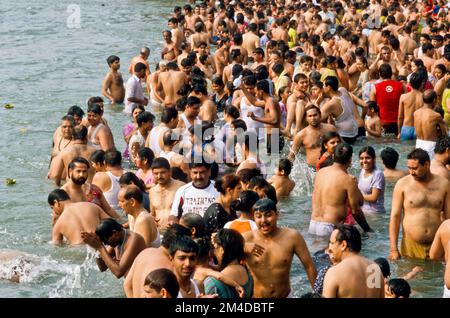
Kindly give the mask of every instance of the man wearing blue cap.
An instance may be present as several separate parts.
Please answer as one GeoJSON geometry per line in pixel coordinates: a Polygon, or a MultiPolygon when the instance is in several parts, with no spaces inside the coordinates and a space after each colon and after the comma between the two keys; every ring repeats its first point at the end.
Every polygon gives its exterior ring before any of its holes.
{"type": "Polygon", "coordinates": [[[279,215],[275,202],[268,198],[264,198],[257,201],[254,207],[254,218],[257,225],[258,229],[243,234],[246,243],[252,243],[255,247],[252,253],[245,256],[252,275],[254,279],[254,297],[259,298],[282,298],[291,297],[290,279],[290,272],[292,261],[294,254],[299,258],[305,268],[311,287],[314,284],[317,273],[307,246],[303,238],[299,232],[293,229],[287,228],[281,228],[277,226],[277,222],[279,215]]]}

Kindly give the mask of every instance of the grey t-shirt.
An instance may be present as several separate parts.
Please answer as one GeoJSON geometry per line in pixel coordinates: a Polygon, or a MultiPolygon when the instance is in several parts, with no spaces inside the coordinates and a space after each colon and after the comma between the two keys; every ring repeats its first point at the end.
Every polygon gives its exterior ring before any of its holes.
{"type": "Polygon", "coordinates": [[[366,177],[364,175],[364,170],[361,170],[358,181],[358,187],[363,195],[368,195],[372,192],[372,188],[376,188],[380,190],[381,194],[375,202],[368,202],[364,201],[362,208],[363,213],[385,213],[384,203],[385,181],[383,172],[376,168],[372,172],[372,174],[366,177]]]}

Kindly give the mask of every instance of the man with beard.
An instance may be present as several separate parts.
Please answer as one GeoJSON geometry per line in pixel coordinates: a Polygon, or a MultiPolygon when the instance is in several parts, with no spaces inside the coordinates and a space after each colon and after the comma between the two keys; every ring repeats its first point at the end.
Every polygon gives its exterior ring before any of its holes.
{"type": "Polygon", "coordinates": [[[246,243],[251,243],[254,247],[251,254],[246,254],[246,261],[254,280],[254,298],[290,298],[292,293],[289,280],[291,266],[294,254],[299,258],[305,268],[311,287],[314,284],[317,274],[316,270],[307,246],[302,236],[298,231],[285,227],[281,228],[277,226],[279,214],[277,210],[276,205],[271,199],[264,198],[257,201],[254,207],[254,218],[258,229],[243,234],[246,243]]]}
{"type": "Polygon", "coordinates": [[[101,221],[100,223],[96,228],[95,233],[89,232],[82,232],[81,235],[84,242],[99,252],[100,257],[96,259],[98,268],[101,272],[105,271],[109,268],[112,273],[118,278],[126,276],[135,259],[140,252],[146,248],[144,239],[138,234],[123,228],[123,226],[116,221],[110,218],[101,221]]]}
{"type": "Polygon", "coordinates": [[[61,189],[55,189],[48,195],[48,202],[52,209],[52,242],[56,245],[60,245],[65,237],[67,241],[70,245],[84,244],[80,232],[87,231],[94,231],[101,219],[108,218],[108,216],[103,210],[93,203],[85,202],[73,202],[65,191],[61,189]]]}
{"type": "Polygon", "coordinates": [[[120,218],[116,211],[112,209],[106,200],[100,188],[92,184],[85,184],[88,177],[89,162],[85,158],[77,157],[70,162],[68,166],[68,172],[69,180],[61,189],[65,190],[73,202],[91,202],[96,204],[100,207],[111,217],[116,218],[120,218]]]}
{"type": "Polygon", "coordinates": [[[400,258],[400,255],[407,257],[428,260],[430,248],[437,230],[442,222],[441,216],[442,212],[445,220],[450,218],[450,182],[443,177],[430,173],[430,159],[428,154],[424,149],[417,148],[408,154],[407,159],[407,164],[410,175],[404,177],[397,182],[394,189],[392,201],[392,207],[389,227],[390,247],[390,258],[395,260],[400,258]],[[401,254],[400,253],[397,244],[402,216],[403,234],[401,245],[401,254]]]}
{"type": "Polygon", "coordinates": [[[171,177],[170,165],[167,159],[161,157],[155,159],[151,165],[152,173],[154,177],[155,186],[151,188],[149,192],[151,213],[158,222],[158,226],[162,233],[168,228],[168,223],[172,205],[176,192],[184,183],[171,177]]]}
{"type": "Polygon", "coordinates": [[[177,223],[183,214],[188,213],[196,213],[202,216],[208,207],[215,202],[219,194],[214,186],[214,182],[209,179],[211,172],[211,165],[203,160],[200,162],[190,162],[190,169],[192,182],[189,183],[179,188],[176,193],[173,202],[169,219],[169,223],[177,223]]]}
{"type": "Polygon", "coordinates": [[[321,111],[316,105],[308,105],[305,110],[308,126],[295,135],[294,139],[288,158],[288,159],[293,162],[302,144],[306,152],[306,161],[308,165],[315,167],[320,157],[321,143],[321,139],[324,134],[330,131],[336,131],[336,129],[333,125],[321,123],[321,111]]]}

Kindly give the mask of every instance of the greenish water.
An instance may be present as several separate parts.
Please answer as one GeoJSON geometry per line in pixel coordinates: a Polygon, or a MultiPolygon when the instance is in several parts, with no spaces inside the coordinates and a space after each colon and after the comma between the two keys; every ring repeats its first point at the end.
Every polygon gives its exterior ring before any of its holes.
{"type": "MultiPolygon", "coordinates": [[[[65,247],[57,248],[49,244],[51,237],[51,219],[50,210],[46,202],[47,195],[55,187],[45,179],[50,155],[52,134],[69,106],[76,104],[86,108],[86,99],[91,96],[100,95],[102,80],[107,71],[106,58],[112,54],[120,56],[125,81],[128,79],[127,68],[132,57],[137,55],[141,45],[151,47],[150,61],[153,69],[162,45],[161,33],[166,27],[166,20],[175,5],[181,5],[183,1],[143,1],[121,0],[99,1],[77,0],[76,4],[80,6],[80,28],[67,28],[67,20],[70,14],[67,9],[74,0],[57,2],[38,0],[32,3],[21,0],[2,0],[0,7],[0,40],[2,44],[1,103],[13,103],[16,108],[9,110],[0,107],[0,248],[20,251],[34,255],[20,284],[5,280],[15,263],[0,263],[0,297],[123,297],[122,280],[118,280],[110,273],[99,273],[92,258],[86,247],[65,247]],[[13,186],[5,186],[5,178],[15,178],[18,183],[13,186]]],[[[281,225],[298,229],[304,236],[312,253],[318,250],[326,243],[315,240],[307,234],[310,217],[312,173],[306,171],[304,164],[298,164],[292,173],[298,184],[292,196],[281,203],[281,225]]],[[[424,266],[425,271],[411,281],[414,297],[442,297],[443,273],[441,264],[402,260],[391,264],[394,277],[401,276],[417,265],[424,266]]],[[[389,250],[388,229],[389,213],[383,216],[369,217],[368,221],[376,231],[364,240],[362,253],[369,258],[387,257],[389,250]]],[[[114,109],[107,105],[105,117],[109,122],[119,149],[123,149],[124,143],[121,137],[121,128],[128,120],[118,108],[114,109]]],[[[296,259],[291,274],[295,297],[309,290],[305,272],[296,259]]],[[[386,146],[394,146],[401,154],[400,165],[404,167],[405,155],[413,147],[411,143],[400,145],[382,141],[375,146],[377,153],[386,146]]],[[[385,200],[386,209],[390,210],[392,186],[388,185],[385,200]]],[[[355,154],[352,173],[358,176],[359,164],[355,154]]]]}

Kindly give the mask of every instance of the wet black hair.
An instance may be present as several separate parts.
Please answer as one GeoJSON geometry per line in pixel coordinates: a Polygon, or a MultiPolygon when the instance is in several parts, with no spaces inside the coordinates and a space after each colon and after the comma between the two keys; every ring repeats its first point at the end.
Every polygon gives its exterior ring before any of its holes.
{"type": "Polygon", "coordinates": [[[405,279],[401,278],[394,278],[389,280],[388,285],[388,289],[389,289],[391,293],[395,295],[395,298],[399,298],[401,297],[406,298],[410,298],[409,297],[411,293],[411,288],[409,284],[405,279]]]}
{"type": "Polygon", "coordinates": [[[384,149],[383,149],[380,155],[381,158],[384,165],[389,169],[395,169],[399,158],[399,154],[398,153],[394,148],[388,147],[384,149]]]}
{"type": "Polygon", "coordinates": [[[111,218],[105,218],[107,219],[102,219],[99,224],[96,228],[95,232],[102,242],[106,244],[108,240],[113,234],[113,232],[119,232],[123,230],[123,226],[115,220],[111,218]]]}
{"type": "Polygon", "coordinates": [[[165,268],[162,268],[151,271],[146,277],[144,282],[144,286],[148,286],[149,288],[153,289],[157,292],[160,292],[163,288],[170,294],[171,298],[176,298],[179,293],[179,284],[177,278],[173,272],[165,268]]]}
{"type": "Polygon", "coordinates": [[[54,201],[59,201],[57,202],[63,201],[70,200],[70,198],[66,191],[62,189],[56,189],[49,193],[48,198],[48,204],[52,206],[54,205],[54,201]]]}

